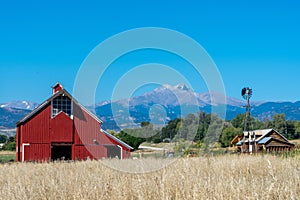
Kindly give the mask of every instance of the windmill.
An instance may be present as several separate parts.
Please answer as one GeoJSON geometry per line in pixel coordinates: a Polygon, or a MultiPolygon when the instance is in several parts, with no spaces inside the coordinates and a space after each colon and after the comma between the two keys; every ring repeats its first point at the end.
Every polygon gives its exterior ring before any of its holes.
{"type": "Polygon", "coordinates": [[[256,151],[255,144],[255,140],[256,138],[254,130],[253,132],[253,127],[251,117],[251,110],[250,99],[252,95],[252,89],[248,87],[246,87],[242,89],[241,94],[243,98],[247,101],[247,105],[245,106],[246,110],[244,121],[244,128],[243,133],[244,131],[243,137],[242,152],[247,152],[252,153],[255,149],[256,151]],[[248,147],[247,149],[246,143],[248,143],[248,147]]]}

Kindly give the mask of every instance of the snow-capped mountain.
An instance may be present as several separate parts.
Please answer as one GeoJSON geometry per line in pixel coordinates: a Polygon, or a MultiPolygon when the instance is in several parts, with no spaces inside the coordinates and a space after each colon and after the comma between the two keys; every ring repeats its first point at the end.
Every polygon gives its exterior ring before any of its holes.
{"type": "Polygon", "coordinates": [[[8,107],[0,107],[0,130],[2,129],[11,128],[15,128],[15,126],[16,122],[23,118],[25,116],[32,111],[27,109],[23,109],[8,107]]]}
{"type": "Polygon", "coordinates": [[[23,100],[21,101],[13,101],[6,103],[0,103],[0,108],[14,108],[21,109],[32,110],[38,106],[40,104],[32,102],[23,100]]]}
{"type": "MultiPolygon", "coordinates": [[[[152,91],[144,93],[143,95],[137,96],[127,99],[123,99],[112,102],[107,100],[95,104],[95,108],[96,107],[104,106],[108,104],[118,104],[124,106],[128,106],[133,107],[138,105],[147,104],[157,104],[165,106],[169,106],[190,105],[196,105],[200,107],[211,106],[224,105],[228,105],[236,107],[241,107],[245,105],[245,101],[240,99],[233,98],[217,92],[212,91],[203,93],[199,93],[195,92],[188,87],[184,84],[179,84],[174,86],[166,84],[162,85],[162,86],[157,88],[152,91]]],[[[251,101],[252,106],[257,106],[266,102],[263,101],[257,101],[259,102],[251,101]]]]}
{"type": "MultiPolygon", "coordinates": [[[[157,88],[152,91],[142,94],[144,95],[134,97],[127,99],[119,100],[112,103],[120,104],[124,106],[135,106],[143,104],[157,104],[165,106],[170,106],[170,105],[174,106],[183,105],[196,105],[200,107],[211,105],[211,106],[222,105],[241,106],[245,104],[245,102],[241,100],[225,96],[225,94],[221,94],[213,91],[200,94],[200,93],[195,92],[185,85],[183,84],[179,84],[174,86],[165,84],[157,88]]],[[[107,102],[101,105],[110,104],[112,102],[107,102]]]]}
{"type": "Polygon", "coordinates": [[[157,104],[161,105],[166,106],[170,105],[175,106],[187,104],[191,104],[200,106],[200,107],[205,105],[205,104],[201,99],[197,98],[197,94],[183,84],[181,84],[174,86],[169,85],[165,84],[158,88],[157,88],[150,92],[148,92],[140,96],[134,97],[131,98],[124,101],[124,100],[121,102],[129,102],[130,107],[131,106],[136,106],[142,104],[157,104]]]}
{"type": "MultiPolygon", "coordinates": [[[[87,108],[95,112],[98,117],[103,121],[103,128],[115,130],[138,126],[140,122],[147,121],[161,125],[168,122],[170,120],[192,113],[196,110],[204,111],[208,113],[212,112],[212,107],[218,108],[226,106],[226,119],[232,119],[238,114],[246,112],[244,107],[245,101],[241,99],[232,98],[216,92],[196,93],[184,84],[179,84],[174,86],[165,84],[147,93],[127,99],[123,99],[111,102],[112,101],[103,101],[87,108]]],[[[284,113],[287,120],[300,120],[300,102],[255,102],[251,101],[252,109],[251,114],[255,117],[262,120],[269,119],[276,113],[284,113]]],[[[12,102],[0,104],[0,128],[13,128],[16,122],[18,121],[36,107],[39,105],[28,101],[14,101],[12,102]]]]}
{"type": "MultiPolygon", "coordinates": [[[[140,122],[145,121],[157,121],[154,123],[165,123],[171,119],[178,117],[185,116],[186,114],[200,110],[210,113],[212,107],[221,107],[227,106],[228,110],[227,114],[230,118],[234,117],[237,113],[241,113],[244,109],[242,107],[245,103],[245,101],[229,97],[224,94],[221,94],[213,91],[200,94],[200,93],[195,92],[187,86],[183,84],[179,84],[174,86],[166,84],[151,91],[139,96],[131,97],[133,98],[119,100],[112,102],[107,101],[95,107],[96,114],[106,123],[102,124],[107,128],[112,129],[118,124],[119,128],[124,128],[134,126],[140,122]]],[[[252,105],[258,105],[262,102],[252,102],[252,105]]]]}

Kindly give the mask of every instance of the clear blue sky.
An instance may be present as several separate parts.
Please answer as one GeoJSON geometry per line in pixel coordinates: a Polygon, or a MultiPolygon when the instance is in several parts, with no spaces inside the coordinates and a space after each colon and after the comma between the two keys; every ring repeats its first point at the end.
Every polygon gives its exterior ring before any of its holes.
{"type": "MultiPolygon", "coordinates": [[[[146,1],[108,1],[104,3],[100,1],[12,1],[0,2],[0,102],[7,102],[13,100],[28,100],[40,103],[50,96],[50,87],[59,80],[71,93],[78,69],[88,53],[101,42],[113,35],[126,30],[141,27],[162,27],[172,29],[183,33],[193,38],[203,46],[215,62],[223,78],[227,95],[241,99],[240,92],[243,86],[251,86],[254,91],[253,100],[294,101],[300,100],[299,84],[300,70],[300,4],[297,0],[277,1],[242,0],[230,1],[162,1],[158,0],[146,1]]],[[[153,52],[129,56],[125,59],[119,59],[110,73],[112,78],[105,81],[106,86],[101,91],[97,91],[96,101],[104,100],[108,98],[115,82],[122,73],[120,67],[124,65],[130,66],[156,61],[163,64],[182,63],[174,56],[153,52]],[[148,57],[153,54],[152,59],[148,57]]],[[[200,82],[195,89],[199,92],[208,91],[201,81],[195,79],[191,82],[200,82]]],[[[175,84],[175,80],[169,80],[166,76],[166,83],[175,84]]]]}

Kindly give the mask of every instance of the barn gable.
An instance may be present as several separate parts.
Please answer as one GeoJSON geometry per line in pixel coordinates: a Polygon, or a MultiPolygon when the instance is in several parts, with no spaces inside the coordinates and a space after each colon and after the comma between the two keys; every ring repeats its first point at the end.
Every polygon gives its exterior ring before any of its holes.
{"type": "MultiPolygon", "coordinates": [[[[18,120],[17,125],[25,122],[38,113],[50,104],[52,104],[54,99],[58,98],[59,97],[63,97],[71,99],[72,103],[72,107],[74,104],[78,106],[87,113],[93,118],[100,123],[104,123],[99,118],[87,109],[82,105],[75,99],[64,89],[63,89],[54,94],[49,98],[41,104],[31,112],[19,121],[18,120]]],[[[65,113],[67,113],[66,111],[65,113]]],[[[53,116],[53,113],[52,114],[53,116]]]]}
{"type": "Polygon", "coordinates": [[[50,130],[50,140],[53,142],[66,142],[71,143],[73,140],[72,127],[73,129],[73,122],[71,118],[65,113],[64,112],[60,112],[52,118],[50,124],[51,129],[50,130]]]}

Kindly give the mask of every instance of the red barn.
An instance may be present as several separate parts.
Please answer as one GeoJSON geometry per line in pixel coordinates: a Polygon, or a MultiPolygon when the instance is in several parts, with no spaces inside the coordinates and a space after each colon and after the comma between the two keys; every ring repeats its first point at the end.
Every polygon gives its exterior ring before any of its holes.
{"type": "Polygon", "coordinates": [[[117,157],[121,159],[130,157],[130,152],[133,148],[105,131],[101,127],[102,121],[78,102],[65,90],[61,84],[58,83],[52,87],[53,91],[52,96],[41,104],[35,109],[16,124],[16,161],[45,161],[61,159],[72,160],[83,160],[88,158],[92,159],[111,158],[117,157]]]}

